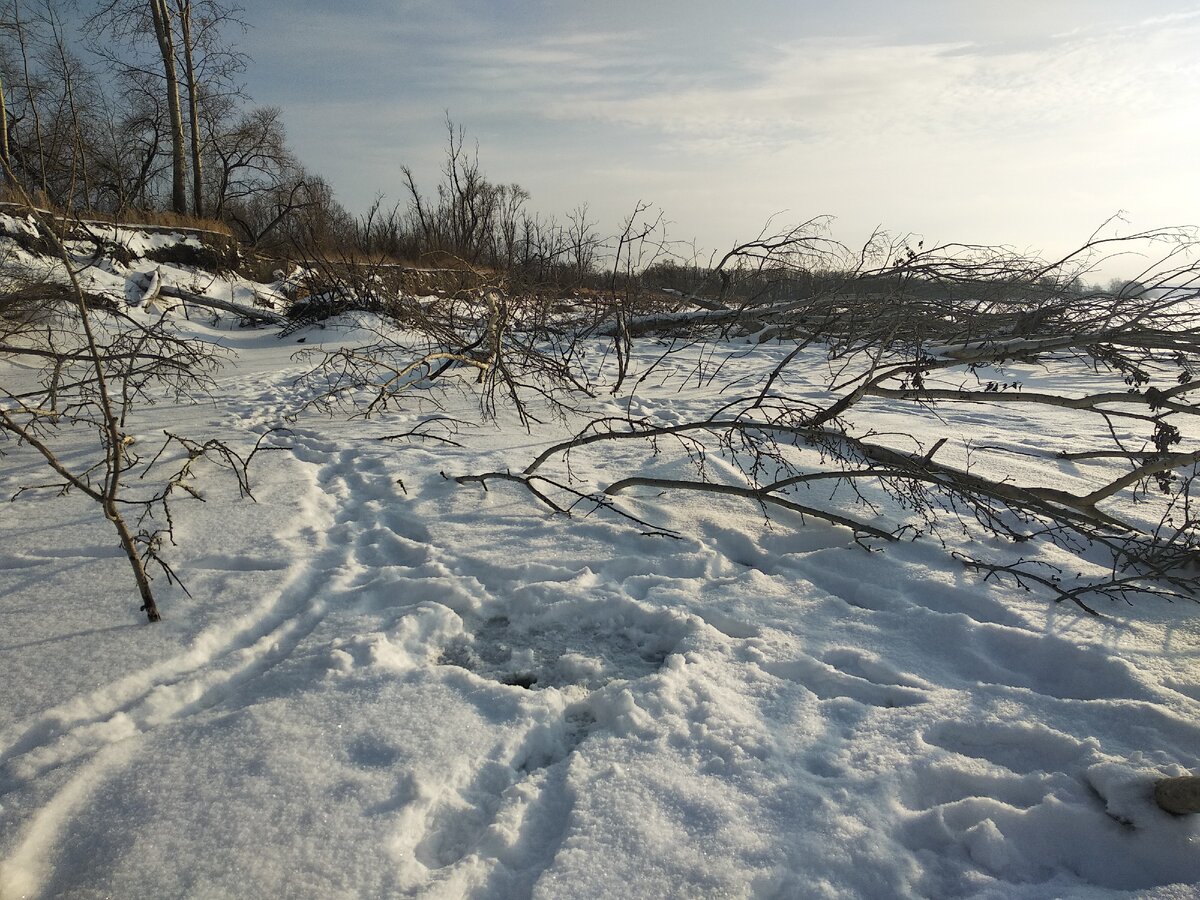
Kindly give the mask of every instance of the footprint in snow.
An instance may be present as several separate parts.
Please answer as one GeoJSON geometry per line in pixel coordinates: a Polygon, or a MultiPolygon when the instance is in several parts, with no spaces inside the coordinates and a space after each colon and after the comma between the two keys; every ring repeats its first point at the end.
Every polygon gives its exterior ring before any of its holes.
{"type": "Polygon", "coordinates": [[[945,719],[932,725],[920,736],[928,744],[949,752],[948,756],[936,754],[914,767],[904,794],[907,808],[954,822],[971,820],[976,814],[985,815],[994,805],[1017,811],[1035,808],[1057,791],[1078,792],[1078,780],[1070,773],[1079,770],[1085,759],[1097,749],[1096,742],[1079,740],[1043,725],[988,719],[979,723],[945,719]]]}
{"type": "Polygon", "coordinates": [[[459,789],[448,789],[431,807],[424,823],[423,836],[412,849],[416,859],[429,869],[441,869],[455,864],[471,852],[495,817],[500,805],[503,792],[511,786],[514,780],[514,773],[511,767],[494,759],[484,764],[467,785],[459,789]]]}
{"type": "Polygon", "coordinates": [[[996,721],[969,723],[947,719],[929,728],[923,736],[925,742],[958,754],[987,762],[1020,775],[1044,772],[1060,772],[1069,770],[1098,747],[1094,739],[1082,741],[1038,723],[1003,723],[996,721]]]}
{"type": "Polygon", "coordinates": [[[901,675],[878,663],[864,662],[870,658],[863,656],[856,658],[848,656],[842,650],[842,655],[831,654],[833,662],[847,662],[861,674],[852,674],[830,663],[806,656],[795,660],[766,662],[760,664],[767,672],[777,677],[794,682],[808,689],[822,700],[844,697],[876,708],[896,708],[913,706],[926,702],[929,698],[928,691],[914,686],[923,683],[914,677],[901,675]]]}
{"type": "Polygon", "coordinates": [[[351,556],[353,561],[368,568],[377,568],[391,566],[410,568],[418,568],[426,562],[428,557],[428,548],[423,544],[397,534],[387,527],[377,526],[366,529],[358,534],[354,540],[354,548],[351,556]]]}

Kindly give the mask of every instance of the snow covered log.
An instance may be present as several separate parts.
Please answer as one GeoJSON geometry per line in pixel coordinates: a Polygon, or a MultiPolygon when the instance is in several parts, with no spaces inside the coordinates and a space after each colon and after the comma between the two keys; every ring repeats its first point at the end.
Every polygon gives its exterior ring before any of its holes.
{"type": "Polygon", "coordinates": [[[172,297],[194,305],[232,313],[251,320],[271,325],[284,326],[290,323],[286,317],[272,311],[254,308],[246,305],[214,298],[190,292],[173,286],[163,285],[160,290],[161,295],[172,297]]]}
{"type": "Polygon", "coordinates": [[[1155,801],[1160,808],[1170,813],[1179,815],[1200,813],[1200,777],[1192,776],[1184,776],[1162,779],[1156,782],[1154,794],[1155,801]]]}
{"type": "Polygon", "coordinates": [[[126,288],[126,299],[130,306],[147,306],[157,300],[162,290],[162,283],[159,269],[155,268],[147,272],[138,272],[131,275],[128,280],[126,288]]]}

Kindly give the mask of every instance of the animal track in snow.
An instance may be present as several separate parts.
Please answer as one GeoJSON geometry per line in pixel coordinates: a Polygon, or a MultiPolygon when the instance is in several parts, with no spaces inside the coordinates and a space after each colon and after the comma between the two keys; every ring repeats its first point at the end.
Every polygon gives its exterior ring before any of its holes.
{"type": "Polygon", "coordinates": [[[356,537],[352,556],[353,560],[362,566],[373,569],[395,566],[415,569],[427,561],[428,551],[424,544],[406,537],[384,526],[377,526],[362,532],[356,537]]]}
{"type": "Polygon", "coordinates": [[[950,752],[951,756],[933,761],[915,772],[912,785],[906,792],[906,806],[919,811],[941,810],[940,814],[955,819],[967,817],[982,804],[998,803],[1016,810],[1030,809],[1040,804],[1057,789],[1075,790],[1076,780],[1068,772],[1078,768],[1084,758],[1097,749],[1094,741],[1080,741],[1068,735],[1037,724],[1009,723],[992,720],[968,723],[955,720],[943,720],[929,727],[922,736],[925,742],[950,752]]]}
{"type": "Polygon", "coordinates": [[[706,624],[727,637],[737,640],[759,637],[762,632],[760,627],[717,611],[707,609],[698,614],[706,624]]]}
{"type": "Polygon", "coordinates": [[[926,691],[932,687],[929,683],[913,675],[900,672],[881,660],[877,655],[852,647],[829,649],[822,654],[822,659],[825,663],[842,672],[880,685],[908,687],[926,691]]]}
{"type": "Polygon", "coordinates": [[[949,663],[963,678],[984,683],[1025,689],[1053,699],[1095,701],[1131,699],[1152,700],[1152,696],[1137,676],[1132,666],[1119,658],[1112,656],[1102,647],[1078,644],[1052,634],[1032,632],[1024,629],[992,625],[981,625],[962,633],[964,651],[949,663]]]}
{"type": "MultiPolygon", "coordinates": [[[[793,660],[761,662],[764,669],[774,676],[800,684],[823,700],[845,697],[867,705],[883,708],[894,708],[912,706],[926,702],[929,692],[909,685],[918,681],[907,676],[903,676],[881,666],[861,666],[862,658],[855,658],[853,663],[864,675],[848,673],[835,666],[807,656],[793,660]],[[907,680],[910,684],[896,683],[896,679],[907,680]],[[863,677],[869,669],[871,677],[863,677]]],[[[834,660],[840,659],[835,653],[834,660]]]]}
{"type": "Polygon", "coordinates": [[[464,858],[477,845],[482,834],[494,819],[501,802],[502,793],[514,782],[514,769],[493,759],[484,763],[468,784],[459,789],[446,791],[431,809],[425,821],[424,835],[413,848],[414,857],[429,869],[441,869],[452,865],[464,858]]]}
{"type": "Polygon", "coordinates": [[[541,708],[540,719],[515,742],[509,739],[451,779],[433,796],[409,801],[404,834],[396,836],[401,855],[421,865],[405,877],[409,889],[420,891],[437,882],[448,892],[483,860],[497,860],[487,876],[496,889],[479,891],[484,896],[526,895],[541,869],[550,864],[565,833],[573,801],[566,784],[566,769],[577,747],[598,728],[618,727],[631,716],[624,704],[632,699],[621,685],[656,673],[687,637],[706,628],[696,617],[650,607],[616,594],[549,600],[535,590],[506,603],[488,602],[491,614],[467,613],[460,618],[464,631],[444,641],[437,663],[460,668],[493,682],[531,691],[523,699],[509,701],[541,708]],[[558,689],[572,700],[564,708],[558,689]],[[536,843],[538,850],[530,860],[530,847],[536,843]]]}
{"type": "Polygon", "coordinates": [[[442,786],[433,797],[422,800],[412,784],[402,783],[397,791],[412,809],[397,837],[397,849],[419,863],[424,874],[409,871],[405,878],[410,891],[428,889],[432,877],[450,893],[454,878],[465,877],[457,865],[472,856],[496,860],[486,879],[495,887],[471,892],[479,896],[527,896],[541,871],[553,861],[564,835],[573,801],[566,785],[567,762],[596,722],[582,706],[555,714],[526,730],[516,744],[501,742],[465,776],[442,786]]]}
{"type": "MultiPolygon", "coordinates": [[[[248,613],[233,627],[223,626],[209,635],[200,635],[189,650],[130,675],[81,702],[50,709],[34,719],[14,726],[0,737],[0,790],[43,792],[40,776],[71,763],[82,767],[77,779],[86,779],[86,765],[108,747],[134,734],[177,722],[234,699],[245,684],[260,679],[289,655],[325,620],[330,583],[347,563],[347,548],[356,534],[378,528],[368,504],[345,503],[347,497],[381,497],[392,485],[381,465],[349,451],[329,452],[331,448],[299,431],[292,433],[292,455],[315,466],[315,505],[332,519],[326,529],[297,528],[283,538],[294,545],[293,555],[311,559],[288,577],[278,594],[248,613]]],[[[233,554],[202,557],[198,568],[284,570],[273,563],[251,560],[233,554]]],[[[52,829],[38,829],[36,820],[29,828],[21,852],[32,852],[39,842],[52,839],[52,829]]],[[[61,793],[70,793],[72,781],[61,793]]]]}

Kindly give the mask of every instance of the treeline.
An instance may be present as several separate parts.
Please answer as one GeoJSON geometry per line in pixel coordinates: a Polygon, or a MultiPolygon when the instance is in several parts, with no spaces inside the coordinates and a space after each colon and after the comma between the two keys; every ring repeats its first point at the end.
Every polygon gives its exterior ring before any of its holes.
{"type": "Polygon", "coordinates": [[[647,288],[688,296],[696,293],[704,300],[708,294],[720,295],[723,300],[762,303],[783,302],[793,298],[835,294],[841,291],[852,291],[856,296],[880,298],[903,295],[910,298],[937,301],[983,302],[995,300],[998,296],[1023,298],[1050,291],[1081,297],[1096,293],[1129,294],[1144,289],[1140,283],[1118,278],[1110,280],[1105,287],[1079,278],[1061,285],[1048,276],[1043,284],[1030,283],[1027,278],[992,278],[974,282],[966,282],[929,273],[877,274],[854,272],[847,268],[800,268],[789,266],[732,265],[718,271],[695,260],[664,258],[642,271],[641,280],[647,288]]]}
{"type": "Polygon", "coordinates": [[[340,205],[327,181],[303,165],[288,145],[280,109],[255,105],[240,82],[249,61],[235,41],[247,29],[239,7],[217,0],[105,0],[84,16],[70,0],[0,0],[0,151],[9,172],[7,189],[13,195],[13,180],[40,205],[77,215],[98,214],[132,219],[149,212],[166,212],[226,226],[242,242],[268,252],[316,252],[417,262],[450,258],[543,280],[582,279],[593,273],[603,243],[584,204],[559,221],[528,209],[529,193],[518,184],[495,184],[485,176],[461,129],[447,121],[447,150],[440,181],[431,195],[423,192],[410,168],[402,167],[404,199],[388,207],[381,198],[363,215],[353,215],[340,205]]]}
{"type": "MultiPolygon", "coordinates": [[[[304,166],[288,145],[280,109],[255,105],[240,81],[250,61],[236,44],[246,28],[241,8],[221,0],[99,0],[82,13],[74,0],[0,0],[0,147],[12,195],[15,181],[37,203],[72,215],[101,214],[128,220],[163,212],[228,229],[241,242],[267,254],[361,262],[391,261],[490,269],[520,284],[591,287],[612,292],[635,275],[643,286],[681,293],[766,302],[839,290],[856,261],[825,249],[781,268],[770,254],[730,252],[723,260],[701,258],[692,247],[668,241],[662,216],[640,202],[615,235],[603,235],[585,203],[558,219],[530,208],[530,193],[520,185],[489,180],[463,130],[447,118],[443,162],[434,191],[425,191],[411,168],[400,166],[402,198],[389,204],[381,197],[363,215],[351,214],[337,200],[327,181],[304,166]]],[[[968,295],[995,290],[997,279],[938,279],[907,267],[903,276],[854,273],[856,292],[968,295]]]]}
{"type": "Polygon", "coordinates": [[[285,240],[310,230],[303,219],[333,205],[332,192],[322,178],[306,170],[288,146],[279,109],[255,106],[239,82],[248,61],[232,40],[245,29],[238,8],[216,0],[106,0],[85,17],[62,0],[3,0],[0,4],[0,84],[3,96],[0,147],[12,176],[38,203],[76,213],[98,212],[120,217],[156,210],[223,222],[243,241],[285,240]]]}
{"type": "Polygon", "coordinates": [[[423,191],[409,166],[402,166],[405,197],[388,207],[380,197],[364,215],[339,223],[333,246],[343,252],[369,258],[386,257],[459,264],[492,269],[528,283],[581,283],[595,279],[608,243],[600,234],[586,204],[576,207],[562,221],[529,208],[530,193],[517,183],[494,183],[483,172],[476,149],[468,149],[465,131],[447,118],[445,153],[439,180],[432,195],[423,191]]]}

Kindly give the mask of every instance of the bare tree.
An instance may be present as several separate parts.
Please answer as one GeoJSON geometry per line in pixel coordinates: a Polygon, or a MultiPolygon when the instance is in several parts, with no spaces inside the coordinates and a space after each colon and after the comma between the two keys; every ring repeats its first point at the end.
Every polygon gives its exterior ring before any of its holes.
{"type": "Polygon", "coordinates": [[[157,319],[133,318],[85,293],[78,276],[79,256],[72,248],[71,221],[56,222],[23,197],[40,238],[61,264],[56,278],[28,278],[10,266],[6,273],[7,295],[0,300],[0,352],[40,369],[34,383],[0,384],[0,434],[35,451],[54,475],[53,483],[23,486],[17,495],[44,489],[77,492],[95,502],[115,529],[150,623],[161,619],[147,566],[154,563],[173,581],[176,575],[160,551],[172,534],[170,504],[176,496],[199,496],[189,482],[200,459],[214,459],[234,472],[244,493],[250,493],[245,470],[262,440],[244,457],[217,440],[199,443],[172,434],[151,460],[139,456],[128,420],[137,403],[162,391],[203,392],[220,356],[216,348],[195,339],[182,338],[173,331],[165,315],[157,319]],[[87,445],[88,434],[94,441],[94,458],[62,452],[68,446],[87,445]],[[164,465],[167,458],[174,459],[177,467],[160,478],[149,477],[151,468],[164,465]]]}
{"type": "Polygon", "coordinates": [[[176,11],[180,24],[188,100],[192,187],[192,212],[199,217],[204,215],[203,171],[199,119],[200,92],[195,65],[195,44],[192,31],[192,0],[176,0],[176,11]]]}
{"type": "Polygon", "coordinates": [[[570,252],[573,280],[580,284],[593,272],[598,252],[604,242],[594,230],[598,223],[590,219],[588,203],[583,203],[570,212],[567,217],[567,227],[566,231],[570,252]]]}
{"type": "Polygon", "coordinates": [[[310,246],[323,246],[333,242],[333,233],[345,227],[347,217],[333,198],[332,191],[326,182],[318,176],[308,174],[303,168],[297,167],[283,175],[281,180],[248,195],[240,201],[226,205],[225,214],[243,241],[253,246],[262,246],[269,241],[277,249],[306,248],[310,246]]]}
{"type": "Polygon", "coordinates": [[[244,68],[245,62],[243,55],[230,47],[223,33],[231,27],[246,30],[246,24],[239,18],[240,8],[212,0],[174,0],[176,17],[180,27],[180,43],[183,56],[185,82],[188,101],[193,213],[199,217],[206,213],[204,150],[206,142],[201,127],[201,112],[203,105],[229,107],[229,99],[240,99],[240,90],[231,79],[244,68]]]}
{"type": "Polygon", "coordinates": [[[222,106],[206,111],[207,140],[214,164],[212,170],[213,216],[223,218],[228,206],[242,204],[255,195],[269,192],[291,179],[299,164],[287,148],[280,110],[270,107],[253,109],[234,117],[228,109],[222,106]]]}
{"type": "Polygon", "coordinates": [[[615,394],[619,392],[629,372],[631,341],[630,321],[641,299],[641,272],[656,261],[666,248],[664,213],[645,201],[638,201],[633,210],[624,221],[623,227],[615,242],[609,286],[612,314],[611,333],[617,358],[618,374],[611,391],[615,394]]]}
{"type": "Polygon", "coordinates": [[[544,217],[538,213],[523,212],[521,217],[518,259],[519,268],[526,281],[534,284],[553,283],[555,274],[561,266],[569,249],[566,233],[555,217],[544,217]]]}
{"type": "Polygon", "coordinates": [[[151,204],[159,184],[170,179],[170,161],[164,161],[163,147],[166,140],[167,124],[162,102],[155,85],[146,84],[148,76],[126,74],[123,93],[116,97],[102,96],[96,110],[96,123],[91,144],[95,151],[93,163],[96,195],[95,206],[120,216],[135,207],[146,208],[151,204]]]}
{"type": "Polygon", "coordinates": [[[56,3],[44,0],[27,8],[12,0],[0,14],[0,30],[9,45],[2,64],[8,71],[8,83],[19,87],[7,99],[15,101],[8,136],[9,161],[16,177],[31,189],[39,190],[46,201],[67,205],[89,205],[92,192],[90,143],[93,123],[90,108],[99,90],[93,75],[72,51],[66,29],[56,3]]]}
{"type": "Polygon", "coordinates": [[[66,192],[68,205],[75,200],[76,175],[82,183],[82,204],[85,208],[91,206],[92,194],[87,147],[90,139],[89,130],[82,125],[81,105],[88,106],[78,95],[80,83],[86,80],[89,74],[69,50],[63,24],[50,1],[45,0],[43,16],[48,28],[57,74],[61,77],[67,111],[69,115],[72,138],[70,145],[70,185],[66,192]]]}
{"type": "Polygon", "coordinates": [[[230,28],[245,28],[238,7],[215,0],[104,0],[87,20],[87,28],[93,36],[92,51],[143,92],[153,83],[166,111],[162,129],[170,139],[170,205],[175,212],[203,214],[208,210],[210,189],[206,163],[215,118],[236,118],[242,97],[235,79],[246,63],[243,55],[231,47],[226,35],[230,28]],[[141,57],[149,36],[153,35],[154,62],[141,57]],[[186,94],[187,115],[182,111],[186,94]]]}
{"type": "Polygon", "coordinates": [[[523,206],[530,198],[530,193],[516,183],[500,186],[497,191],[497,230],[495,256],[496,262],[506,270],[511,271],[516,263],[521,213],[523,206]]]}
{"type": "Polygon", "coordinates": [[[529,193],[517,184],[497,185],[488,180],[481,168],[477,146],[473,152],[467,152],[465,130],[446,117],[447,141],[441,179],[436,188],[436,204],[422,193],[410,168],[402,167],[410,204],[410,216],[425,253],[445,253],[471,264],[494,264],[509,268],[516,258],[522,219],[522,208],[529,198],[529,193]]]}
{"type": "Polygon", "coordinates": [[[31,71],[30,54],[30,46],[26,27],[22,21],[22,9],[19,0],[12,0],[4,18],[6,23],[10,23],[11,31],[16,40],[21,62],[25,98],[32,121],[38,161],[37,170],[43,195],[47,193],[48,188],[40,110],[40,105],[35,96],[35,80],[31,71]]]}

